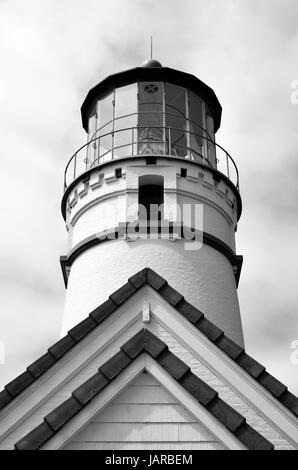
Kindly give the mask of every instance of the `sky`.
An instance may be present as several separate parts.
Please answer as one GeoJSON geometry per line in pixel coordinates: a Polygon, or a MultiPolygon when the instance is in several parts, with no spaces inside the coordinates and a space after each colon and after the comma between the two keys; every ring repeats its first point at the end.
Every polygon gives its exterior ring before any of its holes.
{"type": "Polygon", "coordinates": [[[287,385],[294,393],[298,394],[298,355],[291,346],[298,348],[297,284],[298,274],[297,242],[298,238],[298,157],[298,104],[291,98],[293,81],[298,80],[298,2],[293,0],[145,0],[0,0],[0,139],[1,183],[0,212],[1,216],[0,271],[0,388],[19,374],[59,338],[65,292],[58,256],[67,254],[67,235],[60,210],[64,169],[69,158],[87,139],[81,124],[80,107],[89,89],[110,74],[140,65],[150,54],[150,36],[153,35],[153,56],[164,65],[194,74],[214,89],[223,108],[222,123],[216,140],[227,149],[236,162],[239,170],[243,212],[237,230],[237,253],[245,257],[238,291],[247,352],[264,365],[268,371],[287,385]]]}

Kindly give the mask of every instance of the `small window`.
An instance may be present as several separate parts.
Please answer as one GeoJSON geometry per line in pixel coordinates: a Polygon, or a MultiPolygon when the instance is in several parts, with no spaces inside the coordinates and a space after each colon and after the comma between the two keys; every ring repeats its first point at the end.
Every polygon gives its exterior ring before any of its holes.
{"type": "Polygon", "coordinates": [[[120,168],[118,168],[115,170],[115,174],[116,178],[121,178],[122,176],[122,169],[120,168]]]}
{"type": "Polygon", "coordinates": [[[180,172],[181,177],[186,178],[187,176],[187,169],[185,168],[181,168],[181,174],[180,172]]]}
{"type": "Polygon", "coordinates": [[[163,218],[164,187],[163,177],[158,175],[147,175],[139,177],[139,196],[138,200],[139,208],[139,220],[146,221],[155,220],[162,220],[163,218]]]}

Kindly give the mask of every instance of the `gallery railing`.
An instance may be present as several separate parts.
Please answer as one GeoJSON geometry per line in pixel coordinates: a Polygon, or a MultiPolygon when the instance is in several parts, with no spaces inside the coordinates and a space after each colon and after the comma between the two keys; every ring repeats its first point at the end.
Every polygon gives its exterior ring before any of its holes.
{"type": "Polygon", "coordinates": [[[170,156],[192,161],[198,162],[203,165],[213,168],[224,174],[236,187],[239,191],[239,176],[237,167],[233,159],[225,149],[211,139],[203,129],[202,134],[179,128],[168,126],[152,126],[147,125],[139,126],[126,127],[103,133],[101,132],[99,136],[95,135],[90,141],[78,149],[70,159],[65,169],[64,186],[64,191],[79,176],[88,170],[108,161],[131,157],[132,158],[156,156],[170,156]]]}

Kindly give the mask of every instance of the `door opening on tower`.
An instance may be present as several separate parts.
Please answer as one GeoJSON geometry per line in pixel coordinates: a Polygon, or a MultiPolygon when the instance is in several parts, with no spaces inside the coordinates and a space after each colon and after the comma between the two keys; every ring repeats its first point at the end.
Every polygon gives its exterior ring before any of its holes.
{"type": "Polygon", "coordinates": [[[138,194],[139,216],[139,221],[159,221],[163,220],[164,187],[164,180],[163,176],[155,175],[146,175],[139,177],[139,190],[138,194]]]}

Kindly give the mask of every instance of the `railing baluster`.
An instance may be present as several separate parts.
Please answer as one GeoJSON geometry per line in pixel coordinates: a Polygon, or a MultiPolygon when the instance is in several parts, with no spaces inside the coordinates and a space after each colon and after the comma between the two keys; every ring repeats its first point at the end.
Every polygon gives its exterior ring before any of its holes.
{"type": "Polygon", "coordinates": [[[77,158],[77,153],[75,154],[74,163],[74,178],[73,179],[77,178],[76,177],[76,172],[77,158]]]}
{"type": "Polygon", "coordinates": [[[170,156],[172,154],[172,150],[171,137],[171,128],[169,125],[168,129],[169,137],[169,150],[168,152],[170,156]]]}
{"type": "Polygon", "coordinates": [[[208,143],[207,139],[204,135],[204,131],[205,132],[204,130],[201,137],[201,149],[203,157],[203,162],[206,166],[206,159],[208,162],[208,157],[207,159],[208,153],[208,143]]]}
{"type": "Polygon", "coordinates": [[[227,175],[230,180],[229,164],[229,158],[227,153],[226,154],[227,169],[227,175]]]}
{"type": "MultiPolygon", "coordinates": [[[[96,157],[97,145],[97,141],[95,140],[93,144],[93,164],[95,161],[96,157]]],[[[92,164],[90,160],[90,162],[90,167],[92,164]]]]}
{"type": "Polygon", "coordinates": [[[134,128],[132,128],[132,156],[134,156],[134,128]]]}
{"type": "Polygon", "coordinates": [[[114,158],[114,130],[111,134],[112,136],[111,151],[111,160],[115,159],[114,158]]]}

